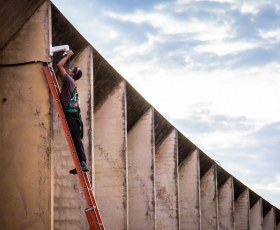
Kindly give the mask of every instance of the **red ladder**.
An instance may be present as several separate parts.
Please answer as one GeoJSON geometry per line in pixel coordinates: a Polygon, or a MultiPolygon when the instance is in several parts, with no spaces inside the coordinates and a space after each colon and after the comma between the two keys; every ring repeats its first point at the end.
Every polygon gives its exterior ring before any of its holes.
{"type": "Polygon", "coordinates": [[[60,88],[57,81],[55,74],[52,67],[50,67],[47,62],[43,63],[43,64],[46,77],[57,109],[64,132],[71,154],[79,179],[88,207],[85,211],[90,226],[90,230],[105,230],[104,226],[102,222],[100,214],[92,190],[89,179],[86,172],[83,172],[79,161],[73,141],[71,136],[61,103],[59,98],[60,94],[60,88]]]}

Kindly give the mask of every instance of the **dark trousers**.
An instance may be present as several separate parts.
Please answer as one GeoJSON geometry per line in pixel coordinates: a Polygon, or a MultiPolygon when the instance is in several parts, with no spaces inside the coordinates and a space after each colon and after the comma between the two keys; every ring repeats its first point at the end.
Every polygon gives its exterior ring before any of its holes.
{"type": "Polygon", "coordinates": [[[73,113],[65,112],[65,115],[68,125],[77,153],[80,162],[82,161],[86,162],[86,156],[85,156],[83,144],[81,140],[82,135],[81,130],[81,123],[79,113],[73,113]]]}

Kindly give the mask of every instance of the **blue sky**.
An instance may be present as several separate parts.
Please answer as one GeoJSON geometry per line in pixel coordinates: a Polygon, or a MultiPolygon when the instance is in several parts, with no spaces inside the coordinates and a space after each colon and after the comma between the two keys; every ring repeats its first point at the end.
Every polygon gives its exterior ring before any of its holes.
{"type": "Polygon", "coordinates": [[[208,1],[192,0],[162,1],[144,0],[140,1],[130,0],[82,0],[78,2],[73,0],[52,0],[59,9],[78,30],[124,78],[128,80],[145,98],[188,138],[212,158],[220,162],[221,166],[275,206],[280,207],[280,85],[280,2],[267,0],[218,0],[208,1]]]}

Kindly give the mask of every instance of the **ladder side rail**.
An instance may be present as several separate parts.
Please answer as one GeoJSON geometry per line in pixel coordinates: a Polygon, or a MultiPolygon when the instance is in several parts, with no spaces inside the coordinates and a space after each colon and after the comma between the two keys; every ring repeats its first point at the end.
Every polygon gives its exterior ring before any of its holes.
{"type": "Polygon", "coordinates": [[[59,97],[60,97],[61,91],[56,77],[54,71],[54,70],[51,66],[51,70],[50,70],[53,81],[56,89],[57,95],[59,97]]]}
{"type": "MultiPolygon", "coordinates": [[[[59,90],[60,89],[58,85],[55,77],[54,73],[52,74],[50,70],[48,65],[44,65],[44,68],[45,72],[52,94],[61,122],[67,142],[70,150],[72,154],[72,158],[74,162],[82,188],[85,198],[87,202],[88,208],[93,208],[93,203],[91,194],[90,194],[84,177],[83,176],[83,172],[79,161],[73,141],[70,132],[61,104],[59,98],[58,94],[59,90]],[[58,91],[56,89],[55,85],[57,86],[58,91]]],[[[99,223],[98,219],[96,217],[91,221],[97,222],[99,223]]]]}
{"type": "Polygon", "coordinates": [[[52,67],[49,67],[50,73],[52,80],[52,81],[54,84],[55,91],[58,98],[60,99],[60,95],[61,91],[60,93],[60,88],[58,84],[57,79],[55,75],[54,71],[52,67]]]}
{"type": "Polygon", "coordinates": [[[85,181],[87,185],[87,186],[89,189],[89,193],[92,198],[93,204],[95,208],[90,212],[95,212],[91,214],[94,215],[95,215],[97,219],[100,224],[100,230],[105,230],[102,219],[101,218],[101,217],[98,206],[97,205],[95,198],[93,194],[88,176],[86,173],[84,173],[85,181]]]}

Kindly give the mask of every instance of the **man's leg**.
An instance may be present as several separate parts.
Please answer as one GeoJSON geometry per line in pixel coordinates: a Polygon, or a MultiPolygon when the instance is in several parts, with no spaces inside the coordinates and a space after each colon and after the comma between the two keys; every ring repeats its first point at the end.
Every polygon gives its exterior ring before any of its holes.
{"type": "MultiPolygon", "coordinates": [[[[83,171],[88,171],[88,168],[86,164],[86,156],[85,156],[83,144],[81,140],[81,136],[79,123],[75,115],[76,114],[72,114],[70,115],[66,113],[65,115],[72,138],[74,145],[76,149],[79,160],[83,169],[83,171]]],[[[72,173],[76,174],[76,172],[75,170],[71,170],[70,173],[72,173]]]]}

